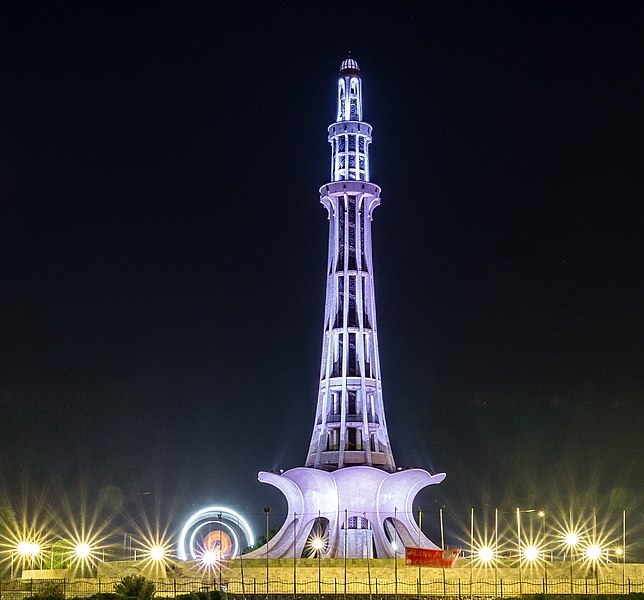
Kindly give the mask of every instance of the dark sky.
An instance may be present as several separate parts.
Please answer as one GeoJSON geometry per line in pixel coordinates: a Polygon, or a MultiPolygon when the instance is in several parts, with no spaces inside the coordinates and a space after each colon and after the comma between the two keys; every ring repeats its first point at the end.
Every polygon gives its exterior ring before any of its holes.
{"type": "Polygon", "coordinates": [[[265,504],[277,514],[287,508],[279,492],[256,482],[258,470],[302,466],[308,448],[317,396],[328,222],[316,190],[330,177],[326,127],[335,119],[335,84],[340,62],[350,49],[363,70],[366,120],[374,126],[372,178],[384,191],[374,222],[374,255],[384,390],[390,436],[397,464],[448,472],[445,483],[418,496],[428,513],[444,503],[455,514],[472,506],[598,507],[606,513],[628,509],[630,522],[642,521],[644,358],[644,209],[644,6],[638,2],[446,3],[55,3],[3,2],[0,11],[0,270],[0,474],[4,494],[12,503],[24,489],[49,490],[48,503],[82,486],[96,499],[108,485],[121,489],[126,504],[154,503],[175,528],[191,508],[210,502],[231,504],[261,526],[265,504]]]}

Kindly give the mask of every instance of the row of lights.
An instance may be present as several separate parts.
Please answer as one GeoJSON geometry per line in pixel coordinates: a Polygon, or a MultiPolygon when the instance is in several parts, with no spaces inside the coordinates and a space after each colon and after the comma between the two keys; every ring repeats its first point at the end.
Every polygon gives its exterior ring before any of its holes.
{"type": "MultiPolygon", "coordinates": [[[[34,561],[43,551],[39,543],[24,540],[18,543],[15,547],[14,551],[21,557],[26,560],[34,561]]],[[[160,563],[169,558],[169,549],[161,545],[154,545],[145,549],[142,555],[145,559],[160,563]]],[[[75,545],[70,551],[71,555],[78,560],[90,562],[95,554],[97,549],[84,542],[75,545]]],[[[204,548],[198,557],[199,562],[205,567],[212,567],[220,563],[222,558],[219,550],[204,548]]]]}
{"type": "MultiPolygon", "coordinates": [[[[37,542],[29,541],[24,540],[18,543],[15,548],[15,552],[20,556],[26,559],[35,559],[41,554],[42,548],[37,542]]],[[[83,560],[90,560],[97,549],[84,542],[75,545],[71,550],[71,554],[77,558],[83,560]]],[[[162,546],[155,545],[144,551],[144,556],[154,561],[161,561],[167,558],[167,549],[162,546]]]]}
{"type": "MultiPolygon", "coordinates": [[[[586,559],[593,561],[599,560],[606,550],[599,545],[594,543],[586,546],[584,554],[586,559]]],[[[522,558],[529,562],[533,562],[538,559],[542,553],[542,549],[536,545],[532,544],[527,546],[523,549],[522,558]]],[[[484,563],[491,563],[494,559],[495,553],[493,548],[489,546],[483,546],[478,549],[477,554],[478,559],[484,563]]],[[[580,541],[580,537],[577,533],[571,532],[564,535],[564,541],[566,545],[572,551],[577,547],[580,541]]],[[[613,551],[617,557],[623,557],[623,549],[617,546],[613,551]]]]}

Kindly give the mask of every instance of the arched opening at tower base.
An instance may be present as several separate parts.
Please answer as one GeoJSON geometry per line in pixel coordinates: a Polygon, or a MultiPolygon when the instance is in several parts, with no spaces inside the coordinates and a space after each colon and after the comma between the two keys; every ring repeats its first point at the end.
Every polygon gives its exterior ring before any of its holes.
{"type": "Polygon", "coordinates": [[[322,517],[316,517],[311,524],[311,529],[304,545],[303,552],[299,554],[301,558],[316,558],[325,556],[328,552],[328,539],[329,519],[322,517]]]}
{"type": "Polygon", "coordinates": [[[376,556],[374,545],[373,531],[369,519],[364,516],[354,516],[350,518],[346,518],[342,525],[342,546],[337,554],[341,559],[345,556],[353,558],[375,558],[376,556]]]}

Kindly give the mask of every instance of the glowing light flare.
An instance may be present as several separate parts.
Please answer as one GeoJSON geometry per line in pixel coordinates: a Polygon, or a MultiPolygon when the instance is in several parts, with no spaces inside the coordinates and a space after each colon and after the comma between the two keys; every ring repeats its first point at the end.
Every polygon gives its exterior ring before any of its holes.
{"type": "Polygon", "coordinates": [[[580,539],[579,534],[575,532],[569,532],[565,534],[564,540],[567,546],[572,547],[576,546],[579,543],[580,539]]]}
{"type": "Polygon", "coordinates": [[[494,557],[494,553],[491,547],[484,546],[478,549],[477,554],[478,560],[484,563],[488,563],[492,561],[494,557]]]}
{"type": "Polygon", "coordinates": [[[324,535],[318,532],[312,537],[307,541],[307,546],[308,550],[309,558],[321,557],[325,549],[327,548],[328,540],[324,535]]]}
{"type": "Polygon", "coordinates": [[[21,500],[15,506],[5,505],[3,509],[2,527],[0,527],[0,562],[7,562],[7,571],[14,573],[19,572],[20,567],[35,566],[37,561],[43,557],[43,549],[50,546],[47,533],[52,530],[52,514],[45,506],[49,496],[45,494],[38,494],[24,488],[21,500]]]}
{"type": "Polygon", "coordinates": [[[40,546],[38,543],[31,541],[22,541],[17,544],[16,550],[19,555],[23,557],[36,557],[40,552],[40,546]]]}
{"type": "Polygon", "coordinates": [[[71,537],[62,543],[68,554],[71,568],[78,568],[82,569],[89,566],[93,566],[98,558],[96,556],[98,548],[97,543],[98,541],[95,535],[81,532],[73,534],[67,534],[71,537]]]}
{"type": "Polygon", "coordinates": [[[219,553],[214,550],[205,550],[199,557],[199,562],[203,565],[207,567],[211,567],[217,564],[219,557],[219,553]]]}
{"type": "Polygon", "coordinates": [[[539,558],[540,551],[538,547],[533,545],[529,545],[524,550],[524,557],[528,562],[533,562],[539,558]]]}
{"type": "Polygon", "coordinates": [[[619,547],[616,547],[614,550],[615,555],[621,557],[625,554],[624,553],[623,548],[619,547]]]}
{"type": "Polygon", "coordinates": [[[469,546],[472,551],[472,557],[475,563],[484,567],[488,567],[507,551],[510,550],[511,546],[507,539],[499,539],[494,530],[491,531],[486,528],[481,532],[474,532],[474,536],[467,539],[463,538],[459,541],[464,547],[469,546]]]}
{"type": "Polygon", "coordinates": [[[156,545],[151,547],[149,551],[149,557],[154,561],[161,561],[165,558],[166,553],[165,549],[161,546],[156,545]]]}
{"type": "Polygon", "coordinates": [[[586,556],[590,561],[595,561],[599,559],[602,553],[602,548],[596,544],[592,544],[586,548],[586,556]]]}
{"type": "Polygon", "coordinates": [[[138,541],[137,546],[144,560],[148,561],[161,568],[167,566],[173,554],[173,550],[172,545],[164,535],[160,534],[149,534],[145,535],[141,534],[142,537],[138,541]]]}
{"type": "Polygon", "coordinates": [[[91,546],[88,543],[82,542],[75,546],[74,552],[77,558],[82,559],[87,559],[91,556],[92,552],[91,546]]]}

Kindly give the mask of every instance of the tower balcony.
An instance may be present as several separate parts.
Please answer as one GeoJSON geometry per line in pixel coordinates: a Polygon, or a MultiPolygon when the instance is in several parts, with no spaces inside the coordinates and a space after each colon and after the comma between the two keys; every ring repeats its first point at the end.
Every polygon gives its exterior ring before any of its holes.
{"type": "MultiPolygon", "coordinates": [[[[363,465],[367,463],[367,455],[365,450],[353,450],[349,451],[345,450],[343,453],[343,461],[345,466],[356,465],[363,465]]],[[[321,451],[320,462],[322,467],[338,467],[339,451],[321,451]]],[[[371,452],[371,464],[376,467],[387,465],[387,458],[385,452],[371,452]]]]}
{"type": "MultiPolygon", "coordinates": [[[[345,422],[349,427],[352,424],[363,424],[365,419],[363,414],[347,414],[345,417],[345,422]]],[[[326,423],[328,427],[332,428],[335,426],[339,427],[343,416],[339,414],[328,414],[326,418],[326,423]]],[[[378,415],[366,414],[366,420],[369,425],[369,430],[376,429],[380,422],[378,415]]],[[[322,418],[318,417],[318,425],[322,424],[322,418]]]]}
{"type": "MultiPolygon", "coordinates": [[[[333,377],[329,378],[328,383],[330,391],[342,391],[345,381],[346,383],[347,390],[352,391],[360,390],[362,387],[363,378],[356,376],[352,377],[350,376],[345,378],[341,377],[333,377]]],[[[364,380],[365,390],[368,392],[375,392],[378,386],[378,381],[372,377],[365,377],[364,380]]],[[[326,390],[327,386],[327,379],[323,379],[320,384],[320,391],[326,390]]]]}

